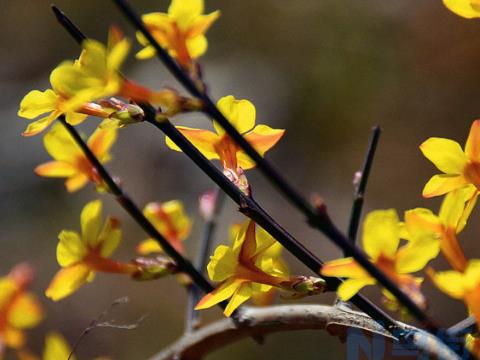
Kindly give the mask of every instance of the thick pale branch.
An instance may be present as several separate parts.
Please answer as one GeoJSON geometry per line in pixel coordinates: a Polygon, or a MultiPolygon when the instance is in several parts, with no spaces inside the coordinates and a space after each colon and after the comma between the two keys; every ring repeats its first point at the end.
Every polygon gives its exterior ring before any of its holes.
{"type": "MultiPolygon", "coordinates": [[[[336,306],[296,304],[298,305],[281,305],[259,308],[252,308],[244,307],[238,315],[238,323],[234,323],[228,319],[219,320],[194,331],[185,334],[173,344],[158,354],[154,356],[149,360],[198,360],[210,353],[227,345],[248,337],[260,338],[269,334],[279,332],[301,330],[325,330],[330,334],[339,338],[342,342],[346,340],[349,331],[357,329],[369,337],[376,335],[384,337],[389,348],[397,339],[383,329],[380,325],[365,314],[342,307],[336,306]]],[[[421,352],[428,354],[437,359],[452,360],[460,359],[453,351],[435,337],[423,331],[405,325],[405,332],[412,332],[408,338],[411,343],[406,345],[413,346],[421,352]]],[[[418,359],[418,352],[412,358],[418,359]]],[[[396,346],[400,346],[397,342],[396,346]]]]}

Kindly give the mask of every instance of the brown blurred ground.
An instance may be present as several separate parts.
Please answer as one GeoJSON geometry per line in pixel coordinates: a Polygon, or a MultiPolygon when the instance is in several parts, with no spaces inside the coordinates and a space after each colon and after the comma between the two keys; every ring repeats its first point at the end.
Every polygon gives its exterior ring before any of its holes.
{"type": "MultiPolygon", "coordinates": [[[[421,188],[435,169],[419,152],[418,145],[429,136],[449,137],[464,143],[471,122],[480,114],[478,95],[480,44],[480,22],[458,18],[443,8],[440,0],[420,2],[414,0],[394,1],[299,0],[293,1],[264,0],[224,1],[206,0],[209,11],[220,7],[222,16],[209,33],[210,50],[202,60],[212,93],[216,98],[229,94],[252,100],[257,106],[258,122],[288,129],[285,138],[268,156],[306,196],[316,191],[325,199],[333,216],[340,226],[346,227],[352,191],[351,177],[361,164],[371,125],[380,124],[384,130],[368,190],[367,209],[396,207],[400,212],[416,206],[429,206],[436,211],[439,201],[421,199],[421,188]]],[[[80,207],[97,194],[90,188],[73,195],[66,194],[61,181],[39,179],[31,172],[34,166],[48,159],[39,137],[26,139],[19,136],[27,121],[16,116],[19,100],[31,89],[48,87],[48,73],[63,59],[76,57],[79,49],[56,23],[50,12],[50,0],[1,0],[0,21],[0,113],[2,121],[0,148],[0,237],[2,244],[0,272],[5,274],[14,263],[25,260],[32,262],[38,270],[36,289],[41,294],[57,268],[55,257],[56,235],[63,228],[78,229],[80,207]]],[[[149,313],[149,318],[135,331],[99,329],[90,334],[79,348],[80,359],[108,353],[116,359],[144,359],[175,339],[182,332],[185,294],[172,280],[144,283],[132,283],[125,279],[99,275],[95,282],[57,305],[42,297],[49,317],[31,337],[34,347],[39,349],[42,331],[53,328],[62,331],[71,342],[115,297],[130,296],[131,303],[116,311],[116,318],[128,320],[149,313]]],[[[144,125],[124,129],[114,150],[115,160],[108,168],[123,179],[126,188],[141,205],[152,200],[182,199],[191,214],[195,213],[197,196],[212,184],[181,155],[167,150],[162,136],[144,125]]],[[[329,359],[345,352],[343,346],[325,334],[311,332],[272,336],[262,349],[249,340],[212,355],[211,359],[290,359],[301,354],[301,359],[329,359]]],[[[253,171],[249,177],[257,197],[284,226],[324,259],[333,259],[340,253],[323,238],[305,226],[301,217],[253,171]]],[[[57,4],[90,36],[104,40],[110,22],[119,23],[131,37],[132,31],[109,1],[76,1],[58,0],[57,4]]],[[[125,69],[129,76],[153,87],[175,84],[156,60],[137,62],[132,57],[125,69]]],[[[432,313],[446,325],[466,316],[463,306],[446,298],[427,284],[427,293],[434,296],[431,306],[432,313]]],[[[108,210],[124,219],[125,238],[118,256],[128,259],[135,244],[145,236],[115,203],[105,197],[108,210]]],[[[479,257],[477,210],[462,237],[468,254],[479,257]]],[[[241,218],[229,202],[218,241],[227,241],[227,223],[241,218]]],[[[145,1],[132,1],[140,12],[166,9],[167,1],[145,1]]],[[[198,217],[188,247],[193,254],[201,229],[201,222],[198,217]]],[[[210,123],[200,115],[178,123],[207,127],[210,123]]],[[[295,272],[309,272],[295,261],[290,261],[295,272]]],[[[97,121],[92,120],[81,128],[88,132],[97,121]]],[[[330,302],[331,297],[309,299],[314,302],[330,302]]],[[[379,291],[366,291],[375,298],[379,291]]],[[[220,316],[215,308],[209,316],[220,316]]],[[[437,262],[438,269],[446,265],[441,261],[437,262]]]]}

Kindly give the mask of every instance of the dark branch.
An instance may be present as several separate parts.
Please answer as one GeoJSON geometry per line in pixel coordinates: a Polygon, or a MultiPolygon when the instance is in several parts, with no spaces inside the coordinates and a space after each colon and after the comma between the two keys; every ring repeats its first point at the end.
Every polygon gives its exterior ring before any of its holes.
{"type": "Polygon", "coordinates": [[[352,244],[355,244],[364,201],[364,196],[370,172],[381,131],[380,127],[376,126],[372,130],[370,141],[362,170],[361,170],[359,179],[354,178],[355,189],[354,198],[352,206],[348,230],[348,238],[352,244]]]}
{"type": "MultiPolygon", "coordinates": [[[[213,207],[213,212],[204,225],[204,233],[200,243],[200,247],[195,264],[197,270],[204,273],[211,249],[211,244],[213,240],[219,217],[225,201],[225,193],[217,188],[215,191],[215,197],[213,207]]],[[[189,293],[187,305],[186,318],[186,331],[188,332],[198,327],[199,323],[199,312],[193,309],[200,299],[200,290],[193,284],[189,289],[189,293]]]]}

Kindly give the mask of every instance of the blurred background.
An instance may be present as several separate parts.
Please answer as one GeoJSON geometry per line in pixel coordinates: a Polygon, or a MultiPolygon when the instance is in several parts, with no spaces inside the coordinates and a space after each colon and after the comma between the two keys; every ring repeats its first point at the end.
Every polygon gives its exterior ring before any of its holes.
{"type": "MultiPolygon", "coordinates": [[[[221,8],[222,15],[209,32],[209,51],[201,60],[212,95],[216,98],[229,94],[251,100],[257,107],[257,122],[288,130],[283,139],[267,156],[307,197],[317,192],[324,199],[333,218],[342,229],[347,225],[353,190],[352,175],[361,167],[372,125],[379,124],[383,131],[367,192],[366,209],[397,208],[400,214],[413,207],[425,206],[437,211],[439,200],[422,200],[421,191],[425,183],[436,171],[418,150],[418,145],[430,136],[449,137],[464,144],[471,122],[480,115],[479,90],[480,22],[459,18],[443,7],[441,1],[327,0],[261,0],[225,1],[205,0],[208,12],[221,8]]],[[[184,323],[185,291],[172,279],[137,284],[125,278],[100,274],[94,282],[63,301],[55,304],[43,296],[43,291],[58,268],[55,257],[58,231],[65,228],[78,231],[80,211],[86,202],[99,196],[91,186],[73,194],[66,193],[62,181],[36,177],[32,170],[35,166],[50,159],[42,145],[42,137],[24,138],[19,135],[28,123],[16,115],[20,100],[31,89],[47,89],[49,72],[61,61],[78,57],[78,47],[56,22],[50,10],[50,0],[1,1],[0,22],[0,116],[2,122],[0,148],[0,272],[5,274],[18,262],[27,261],[35,265],[37,276],[34,288],[46,309],[47,317],[40,327],[30,332],[29,345],[40,352],[45,331],[55,329],[61,331],[72,344],[88,324],[118,297],[129,296],[130,303],[117,308],[111,316],[118,321],[132,321],[148,313],[140,328],[130,331],[104,328],[96,329],[85,338],[78,350],[80,360],[106,354],[117,360],[148,358],[181,335],[184,323]]],[[[122,129],[109,169],[123,180],[125,188],[140,206],[150,201],[182,200],[196,223],[187,245],[190,254],[195,254],[202,229],[202,221],[197,214],[197,199],[202,192],[211,188],[213,184],[182,155],[166,149],[163,135],[144,124],[122,129]]],[[[212,354],[209,359],[289,359],[300,354],[303,359],[327,359],[345,356],[344,345],[322,332],[301,332],[270,336],[262,349],[249,339],[212,354]]],[[[256,197],[284,227],[324,260],[336,258],[341,253],[322,236],[308,228],[300,215],[253,169],[248,175],[256,197]]],[[[91,37],[105,41],[109,24],[116,23],[132,38],[133,31],[110,1],[86,1],[58,0],[57,4],[91,37]]],[[[156,59],[139,63],[131,56],[123,71],[130,77],[155,89],[165,85],[179,87],[156,59]]],[[[427,280],[425,288],[432,314],[447,327],[467,315],[463,305],[442,295],[427,280]]],[[[134,254],[134,246],[146,236],[141,230],[111,198],[101,195],[107,211],[122,218],[125,239],[115,257],[129,260],[134,254]]],[[[461,236],[467,254],[479,257],[477,210],[471,217],[471,224],[461,236]]],[[[233,203],[227,202],[216,241],[228,242],[228,224],[242,219],[233,203]]],[[[131,1],[139,12],[166,11],[169,0],[131,1]]],[[[201,115],[174,118],[178,124],[210,128],[210,122],[201,115]]],[[[304,266],[289,257],[292,273],[309,274],[304,266]]],[[[93,118],[81,125],[82,132],[90,133],[98,122],[93,118]]],[[[332,303],[333,295],[308,298],[313,303],[332,303]]],[[[215,308],[205,312],[207,319],[219,318],[222,314],[215,308]]],[[[365,293],[379,302],[379,289],[369,289],[365,293]]],[[[439,270],[447,267],[441,259],[433,264],[439,270]]]]}

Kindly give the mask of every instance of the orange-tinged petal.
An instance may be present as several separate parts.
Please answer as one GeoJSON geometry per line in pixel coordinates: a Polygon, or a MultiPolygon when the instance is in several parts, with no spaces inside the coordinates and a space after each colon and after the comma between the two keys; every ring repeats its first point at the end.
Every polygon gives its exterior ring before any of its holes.
{"type": "Polygon", "coordinates": [[[242,284],[245,281],[236,279],[231,279],[221,284],[214,290],[210,293],[205,295],[199,302],[196,306],[194,310],[199,310],[208,308],[221,302],[231,297],[235,292],[242,284]]]}
{"type": "Polygon", "coordinates": [[[467,265],[467,259],[461,246],[458,240],[454,229],[448,229],[441,239],[440,244],[443,254],[453,268],[458,271],[464,271],[467,265]]]}
{"type": "MultiPolygon", "coordinates": [[[[472,124],[466,143],[465,148],[465,152],[468,158],[473,162],[480,162],[480,120],[475,120],[472,124]]],[[[480,10],[478,14],[480,17],[480,10]]]]}
{"type": "Polygon", "coordinates": [[[350,257],[346,258],[343,258],[327,262],[322,267],[320,273],[325,276],[336,277],[361,278],[367,277],[368,273],[357,263],[350,257]]]}
{"type": "Polygon", "coordinates": [[[442,174],[433,176],[427,183],[424,188],[422,193],[423,197],[428,198],[443,195],[449,192],[463,187],[468,184],[468,183],[462,175],[446,175],[442,174]]]}
{"type": "Polygon", "coordinates": [[[375,284],[375,280],[373,278],[365,277],[366,278],[350,279],[346,280],[338,287],[337,292],[338,297],[343,301],[347,301],[351,299],[355,295],[364,287],[368,285],[371,285],[375,284]]]}
{"type": "MultiPolygon", "coordinates": [[[[206,157],[210,160],[215,159],[219,159],[219,156],[216,151],[214,145],[216,143],[219,141],[219,137],[217,135],[210,131],[199,129],[190,128],[181,126],[176,126],[177,130],[178,130],[206,157]]],[[[181,151],[167,136],[166,143],[169,148],[176,151],[181,151]]]]}
{"type": "Polygon", "coordinates": [[[34,171],[37,175],[47,177],[70,177],[76,174],[78,170],[71,164],[61,161],[51,161],[40,165],[35,168],[34,171]]]}
{"type": "Polygon", "coordinates": [[[101,162],[106,162],[106,160],[109,160],[110,156],[108,152],[115,142],[117,138],[117,129],[105,129],[97,128],[88,140],[88,145],[94,154],[98,157],[101,162]]]}
{"type": "Polygon", "coordinates": [[[22,99],[18,113],[18,116],[29,119],[33,119],[43,114],[56,110],[57,96],[53,90],[49,89],[43,92],[36,90],[31,91],[22,99]]]}
{"type": "Polygon", "coordinates": [[[443,0],[444,5],[450,10],[456,14],[462,17],[469,19],[480,17],[480,9],[472,5],[472,0],[443,0]]]}
{"type": "Polygon", "coordinates": [[[42,360],[60,360],[67,359],[76,360],[75,354],[70,355],[71,351],[70,347],[64,338],[59,333],[51,332],[46,335],[45,343],[42,360]]]}
{"type": "Polygon", "coordinates": [[[23,331],[10,326],[7,326],[3,332],[3,339],[2,339],[8,347],[15,349],[19,349],[23,347],[25,343],[26,340],[25,335],[23,331]]]}
{"type": "Polygon", "coordinates": [[[57,272],[57,273],[52,280],[45,293],[46,296],[54,301],[58,301],[70,295],[80,288],[84,284],[86,283],[91,271],[86,265],[80,263],[66,268],[64,268],[57,272]]]}
{"type": "Polygon", "coordinates": [[[196,18],[192,23],[186,35],[189,38],[193,38],[206,33],[206,32],[217,19],[220,15],[220,11],[218,10],[206,15],[202,15],[196,18]]]}
{"type": "Polygon", "coordinates": [[[83,187],[89,182],[89,178],[84,174],[79,174],[72,177],[71,177],[65,181],[65,185],[67,189],[68,192],[74,192],[82,188],[83,187]]]}
{"type": "MultiPolygon", "coordinates": [[[[253,128],[255,124],[256,110],[254,105],[249,100],[237,100],[231,95],[222,98],[217,102],[217,106],[224,116],[228,119],[232,126],[236,128],[239,133],[245,133],[253,128]]],[[[214,120],[214,126],[216,131],[219,135],[223,135],[225,133],[222,127],[214,120]]]]}
{"type": "Polygon", "coordinates": [[[228,317],[230,317],[233,312],[243,303],[249,299],[252,295],[252,289],[250,284],[244,283],[235,291],[235,292],[232,296],[227,306],[224,311],[224,315],[228,317]]]}
{"type": "Polygon", "coordinates": [[[16,328],[21,329],[27,328],[31,328],[37,325],[43,318],[44,314],[41,306],[39,301],[34,295],[26,293],[21,295],[13,304],[8,314],[8,320],[11,325],[16,328]]]}
{"type": "Polygon", "coordinates": [[[428,159],[442,172],[448,174],[461,174],[467,162],[467,157],[458,143],[450,139],[438,138],[433,137],[428,139],[420,145],[420,149],[424,155],[428,159]]]}
{"type": "Polygon", "coordinates": [[[366,217],[363,226],[363,246],[366,253],[375,261],[381,253],[382,254],[388,257],[393,258],[400,241],[400,222],[396,210],[392,209],[387,210],[378,210],[370,212],[366,217]]]}
{"type": "Polygon", "coordinates": [[[263,156],[265,152],[272,148],[281,138],[284,134],[285,130],[281,129],[274,129],[266,125],[257,125],[254,129],[246,134],[245,137],[256,150],[259,154],[263,156]]]}

